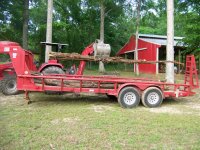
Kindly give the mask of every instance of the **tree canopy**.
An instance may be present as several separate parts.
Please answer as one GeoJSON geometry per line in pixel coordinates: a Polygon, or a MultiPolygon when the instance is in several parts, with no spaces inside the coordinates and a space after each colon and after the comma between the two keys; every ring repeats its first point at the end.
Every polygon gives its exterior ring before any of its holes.
{"type": "MultiPolygon", "coordinates": [[[[66,51],[69,52],[76,52],[80,53],[85,47],[100,37],[99,33],[100,27],[100,2],[103,0],[54,0],[53,21],[53,42],[68,43],[69,45],[66,51]]],[[[111,44],[112,48],[112,55],[114,55],[126,42],[131,35],[135,33],[136,12],[135,3],[137,1],[127,0],[105,0],[105,43],[111,44]]],[[[187,48],[186,52],[191,52],[197,54],[200,52],[200,28],[199,24],[200,16],[200,0],[175,0],[175,36],[181,36],[185,37],[184,41],[187,48]]],[[[23,12],[23,2],[14,0],[1,0],[0,9],[0,40],[5,40],[16,41],[22,45],[23,12]]],[[[141,0],[141,17],[139,33],[150,34],[155,34],[166,35],[166,1],[164,0],[155,1],[151,0],[141,0]]],[[[28,42],[28,48],[33,51],[38,51],[42,48],[39,43],[46,40],[46,28],[47,6],[47,0],[31,0],[29,3],[28,42]]]]}

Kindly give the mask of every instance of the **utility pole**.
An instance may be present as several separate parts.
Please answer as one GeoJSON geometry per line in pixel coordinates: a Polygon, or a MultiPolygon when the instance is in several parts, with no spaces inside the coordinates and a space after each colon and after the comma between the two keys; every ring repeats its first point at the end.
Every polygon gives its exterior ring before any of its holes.
{"type": "MultiPolygon", "coordinates": [[[[166,57],[167,61],[174,61],[174,0],[167,0],[167,53],[166,51],[167,56],[166,57]]],[[[167,63],[166,66],[166,79],[168,83],[174,83],[174,63],[167,63]]]]}
{"type": "MultiPolygon", "coordinates": [[[[52,18],[53,12],[53,0],[48,0],[48,4],[47,15],[47,22],[46,37],[46,42],[51,43],[52,41],[52,20],[53,16],[52,18]]],[[[48,62],[49,58],[49,52],[53,51],[52,50],[52,47],[50,45],[46,45],[45,58],[45,62],[48,62]]]]}

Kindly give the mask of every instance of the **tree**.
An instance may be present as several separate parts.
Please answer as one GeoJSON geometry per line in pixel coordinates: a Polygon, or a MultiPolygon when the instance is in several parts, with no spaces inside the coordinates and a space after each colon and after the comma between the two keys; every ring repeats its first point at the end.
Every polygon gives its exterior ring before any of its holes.
{"type": "Polygon", "coordinates": [[[28,26],[29,16],[28,18],[29,14],[29,0],[24,0],[24,5],[23,20],[23,35],[22,39],[23,39],[22,43],[24,43],[22,45],[24,49],[28,49],[28,26]]]}
{"type": "Polygon", "coordinates": [[[17,42],[21,44],[22,44],[22,28],[23,22],[22,18],[23,14],[23,1],[7,0],[1,0],[0,5],[0,27],[1,25],[0,32],[0,40],[8,40],[17,42]]]}
{"type": "Polygon", "coordinates": [[[186,46],[186,50],[184,52],[185,54],[190,53],[194,54],[197,57],[195,58],[200,58],[200,41],[199,43],[200,35],[200,28],[199,24],[200,16],[200,2],[199,0],[195,0],[189,1],[191,0],[184,0],[186,1],[181,1],[179,4],[179,11],[180,13],[179,22],[183,23],[182,24],[182,31],[184,32],[185,36],[185,37],[183,40],[186,46]]]}
{"type": "MultiPolygon", "coordinates": [[[[52,41],[52,26],[53,12],[53,0],[48,0],[48,5],[47,18],[47,22],[46,37],[46,42],[51,43],[52,41]]],[[[49,52],[51,52],[52,48],[51,46],[47,45],[46,46],[46,51],[45,58],[45,62],[48,62],[49,58],[49,52]]]]}
{"type": "MultiPolygon", "coordinates": [[[[136,62],[138,59],[138,45],[139,31],[140,17],[140,12],[141,4],[141,0],[137,0],[137,12],[136,27],[136,32],[135,36],[136,38],[135,51],[135,55],[134,55],[136,62]]],[[[139,67],[137,62],[135,65],[135,70],[137,75],[139,75],[139,67]]]]}
{"type": "MultiPolygon", "coordinates": [[[[167,57],[167,61],[174,61],[174,0],[167,0],[167,53],[166,51],[167,57]]],[[[166,78],[168,83],[174,83],[174,63],[167,63],[166,66],[166,78]]]]}
{"type": "MultiPolygon", "coordinates": [[[[100,16],[101,20],[100,18],[101,21],[100,24],[100,42],[104,43],[104,26],[105,12],[104,0],[101,0],[100,3],[101,16],[100,14],[101,18],[100,16]]],[[[101,60],[99,63],[99,72],[105,72],[104,64],[101,60]]]]}

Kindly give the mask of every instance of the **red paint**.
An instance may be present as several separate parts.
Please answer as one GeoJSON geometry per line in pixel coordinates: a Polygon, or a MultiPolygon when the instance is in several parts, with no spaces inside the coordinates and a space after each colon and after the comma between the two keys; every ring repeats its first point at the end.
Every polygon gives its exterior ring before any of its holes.
{"type": "Polygon", "coordinates": [[[0,64],[0,79],[1,81],[4,77],[4,73],[11,75],[15,74],[14,69],[12,63],[8,62],[10,63],[0,64]]]}
{"type": "MultiPolygon", "coordinates": [[[[94,52],[93,43],[92,44],[86,47],[83,51],[81,55],[86,55],[84,56],[92,54],[94,52]]],[[[85,68],[86,62],[84,61],[80,61],[79,67],[78,70],[77,75],[83,75],[83,73],[85,68]]]]}
{"type": "MultiPolygon", "coordinates": [[[[82,92],[89,93],[99,93],[118,96],[121,88],[127,86],[134,86],[138,88],[142,93],[146,88],[151,87],[156,87],[160,88],[163,93],[164,97],[175,96],[188,96],[193,94],[191,91],[191,85],[183,84],[168,84],[164,82],[157,81],[149,79],[137,78],[125,78],[106,76],[94,76],[72,75],[63,75],[59,74],[43,75],[32,74],[32,72],[38,71],[37,70],[33,61],[33,54],[30,52],[23,49],[16,43],[11,42],[10,45],[8,41],[8,43],[0,42],[0,53],[5,53],[9,54],[14,68],[17,76],[17,86],[18,90],[31,91],[38,91],[36,92],[52,91],[71,92],[78,93],[82,92]],[[60,80],[61,85],[55,86],[45,85],[44,79],[53,79],[60,80]],[[68,86],[64,85],[64,81],[73,81],[80,83],[80,87],[76,87],[68,86]],[[99,86],[96,87],[86,87],[88,88],[82,86],[84,82],[95,83],[99,86]],[[113,84],[113,88],[102,88],[102,83],[108,83],[113,84]],[[41,84],[35,84],[33,80],[36,78],[41,80],[41,84]],[[166,87],[172,86],[171,91],[165,91],[166,87]],[[180,88],[184,90],[176,90],[180,88]]],[[[88,51],[92,52],[90,48],[88,51]]]]}
{"type": "MultiPolygon", "coordinates": [[[[138,40],[138,49],[147,48],[144,50],[139,50],[138,53],[138,58],[139,60],[156,61],[157,51],[157,47],[158,49],[161,45],[156,44],[152,43],[139,39],[138,40]]],[[[121,48],[117,54],[117,56],[118,56],[132,50],[135,50],[135,36],[131,36],[128,43],[125,44],[124,47],[121,48]]],[[[139,71],[143,73],[156,73],[156,64],[139,64],[139,71]]]]}
{"type": "Polygon", "coordinates": [[[58,66],[56,67],[64,68],[64,66],[62,64],[58,63],[58,60],[49,60],[48,63],[43,63],[38,70],[39,72],[43,72],[41,71],[47,67],[52,66],[58,66]]]}

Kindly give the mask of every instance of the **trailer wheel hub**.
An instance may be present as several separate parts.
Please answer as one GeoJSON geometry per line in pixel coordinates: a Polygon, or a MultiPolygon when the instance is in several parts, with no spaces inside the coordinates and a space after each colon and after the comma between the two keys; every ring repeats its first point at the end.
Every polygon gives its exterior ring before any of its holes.
{"type": "Polygon", "coordinates": [[[136,99],[136,97],[134,93],[133,92],[129,92],[125,94],[124,97],[124,101],[127,105],[131,105],[135,103],[136,99]]]}
{"type": "Polygon", "coordinates": [[[154,92],[150,93],[149,94],[147,97],[147,101],[151,104],[154,105],[155,104],[159,101],[159,97],[158,93],[154,92]]]}

